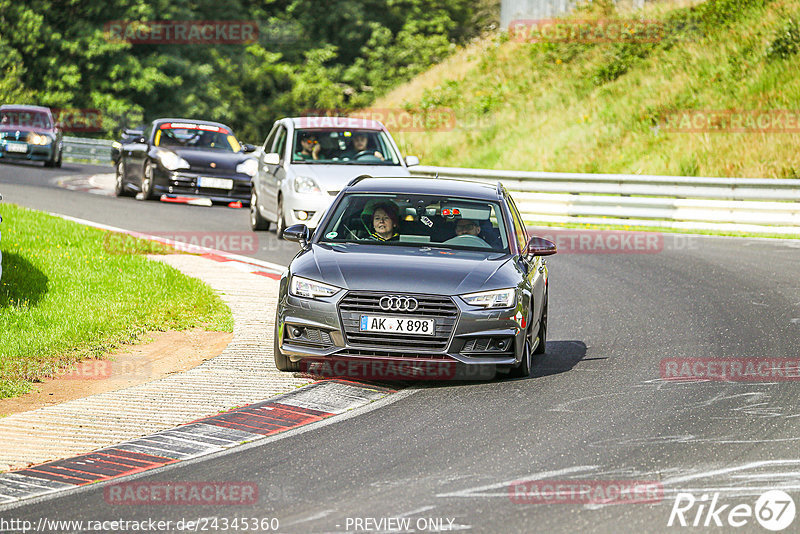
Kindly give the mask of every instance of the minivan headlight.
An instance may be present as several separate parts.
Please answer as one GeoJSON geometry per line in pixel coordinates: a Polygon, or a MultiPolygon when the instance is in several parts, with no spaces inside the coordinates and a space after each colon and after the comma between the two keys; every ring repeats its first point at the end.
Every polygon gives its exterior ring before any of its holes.
{"type": "Polygon", "coordinates": [[[297,193],[314,193],[321,192],[321,189],[313,178],[304,176],[297,176],[294,181],[294,188],[297,193]]]}
{"type": "Polygon", "coordinates": [[[487,308],[507,308],[515,306],[516,294],[516,288],[509,288],[507,289],[495,290],[491,291],[472,293],[460,296],[467,304],[487,308]]]}
{"type": "Polygon", "coordinates": [[[329,297],[340,291],[340,288],[330,285],[293,275],[290,282],[290,293],[295,296],[307,298],[329,297]]]}

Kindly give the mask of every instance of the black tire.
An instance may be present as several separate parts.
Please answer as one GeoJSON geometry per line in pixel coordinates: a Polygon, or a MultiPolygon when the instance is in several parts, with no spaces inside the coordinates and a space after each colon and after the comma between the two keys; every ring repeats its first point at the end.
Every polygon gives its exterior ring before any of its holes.
{"type": "Polygon", "coordinates": [[[269,230],[270,222],[261,216],[257,206],[257,194],[255,190],[255,186],[254,185],[251,193],[250,208],[250,226],[252,231],[264,231],[269,230]]]}
{"type": "Polygon", "coordinates": [[[533,352],[534,355],[539,355],[544,354],[546,349],[547,327],[548,303],[547,293],[545,296],[545,301],[542,313],[542,317],[540,322],[540,326],[537,335],[539,342],[536,348],[533,352]]]}
{"type": "Polygon", "coordinates": [[[141,183],[141,191],[140,195],[137,195],[137,199],[145,201],[153,199],[153,165],[148,161],[144,165],[141,183]]]}
{"type": "Polygon", "coordinates": [[[132,196],[133,193],[125,189],[124,184],[122,166],[123,168],[123,163],[121,159],[117,162],[115,177],[115,195],[118,197],[132,196]]]}
{"type": "Polygon", "coordinates": [[[279,340],[278,317],[276,312],[274,335],[274,362],[277,369],[286,372],[295,372],[300,370],[300,362],[293,362],[287,357],[282,354],[279,349],[279,340]]]}
{"type": "Polygon", "coordinates": [[[58,153],[58,158],[56,162],[55,163],[55,167],[60,168],[62,167],[63,151],[63,149],[60,149],[58,153]]]}
{"type": "Polygon", "coordinates": [[[532,365],[532,353],[531,349],[533,340],[531,334],[530,327],[526,332],[525,344],[523,348],[524,353],[521,361],[517,366],[511,367],[509,376],[515,378],[525,378],[530,377],[532,365]]]}
{"type": "Polygon", "coordinates": [[[278,201],[277,213],[276,234],[278,239],[283,239],[283,235],[286,225],[284,216],[283,203],[282,197],[279,196],[278,201]]]}

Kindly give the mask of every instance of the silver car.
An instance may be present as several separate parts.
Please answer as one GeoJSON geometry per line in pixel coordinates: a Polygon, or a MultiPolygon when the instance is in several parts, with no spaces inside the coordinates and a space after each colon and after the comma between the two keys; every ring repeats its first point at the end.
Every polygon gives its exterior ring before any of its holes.
{"type": "Polygon", "coordinates": [[[279,239],[288,225],[303,224],[312,230],[316,228],[323,214],[343,187],[354,178],[361,175],[380,176],[411,176],[408,167],[420,163],[415,156],[402,157],[398,148],[388,131],[380,122],[366,119],[334,117],[297,117],[278,120],[267,137],[259,155],[259,168],[253,180],[250,209],[250,221],[252,230],[268,230],[272,223],[276,224],[276,231],[279,239]]]}

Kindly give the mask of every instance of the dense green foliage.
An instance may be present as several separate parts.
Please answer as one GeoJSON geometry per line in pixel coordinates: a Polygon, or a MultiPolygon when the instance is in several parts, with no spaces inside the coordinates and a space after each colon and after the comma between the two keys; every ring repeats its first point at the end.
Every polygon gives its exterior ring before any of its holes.
{"type": "Polygon", "coordinates": [[[111,2],[104,0],[0,0],[0,103],[35,103],[55,108],[100,109],[106,134],[161,116],[183,116],[216,120],[232,125],[245,140],[259,141],[275,118],[309,109],[365,106],[377,96],[435,63],[497,21],[499,0],[332,0],[321,2],[309,0],[230,0],[223,2],[204,0],[126,0],[111,2]],[[107,23],[114,21],[162,21],[166,20],[255,21],[259,25],[258,40],[249,44],[137,44],[108,38],[107,23]]]}

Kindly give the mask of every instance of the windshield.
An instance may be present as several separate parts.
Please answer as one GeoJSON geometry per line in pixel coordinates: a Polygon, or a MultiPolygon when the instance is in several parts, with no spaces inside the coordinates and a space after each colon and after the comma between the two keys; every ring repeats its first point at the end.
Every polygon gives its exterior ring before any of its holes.
{"type": "Polygon", "coordinates": [[[5,127],[52,129],[52,125],[49,117],[46,113],[33,111],[8,109],[0,111],[0,126],[5,127]]]}
{"type": "Polygon", "coordinates": [[[301,129],[295,130],[292,152],[292,161],[298,163],[352,164],[359,165],[400,165],[400,157],[394,150],[385,132],[376,130],[357,130],[342,128],[329,128],[327,129],[301,129]]]}
{"type": "Polygon", "coordinates": [[[179,123],[166,123],[160,125],[154,137],[154,145],[166,148],[190,148],[208,150],[216,150],[228,152],[241,152],[241,146],[230,130],[211,125],[179,123]]]}
{"type": "Polygon", "coordinates": [[[507,235],[499,204],[492,202],[443,196],[396,194],[375,195],[352,194],[344,196],[337,206],[329,222],[319,233],[321,243],[380,243],[393,246],[428,246],[443,248],[508,252],[507,235]]]}

